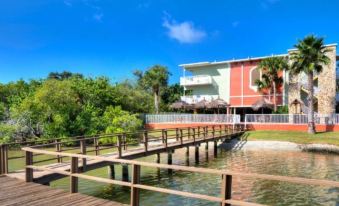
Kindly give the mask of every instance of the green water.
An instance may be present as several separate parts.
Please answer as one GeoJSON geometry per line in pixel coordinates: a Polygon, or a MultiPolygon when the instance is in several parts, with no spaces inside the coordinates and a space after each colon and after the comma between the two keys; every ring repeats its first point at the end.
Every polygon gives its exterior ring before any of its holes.
{"type": "MultiPolygon", "coordinates": [[[[327,154],[320,154],[292,151],[257,150],[237,151],[228,151],[221,149],[218,152],[218,158],[214,157],[211,149],[207,155],[203,146],[200,149],[200,157],[199,164],[195,164],[193,147],[191,149],[189,163],[192,166],[220,169],[229,169],[234,171],[277,175],[292,176],[321,179],[327,179],[339,181],[339,156],[327,154]]],[[[273,181],[269,181],[253,179],[246,179],[233,177],[233,185],[232,198],[252,202],[271,205],[281,205],[285,206],[298,205],[326,205],[339,206],[339,188],[330,188],[326,187],[310,186],[273,181]]],[[[193,173],[181,172],[176,172],[169,174],[167,170],[159,170],[151,168],[142,168],[141,183],[154,186],[215,196],[219,196],[220,192],[221,178],[215,175],[205,175],[193,173]]],[[[130,196],[129,189],[127,188],[94,182],[80,179],[79,190],[82,193],[112,200],[128,204],[130,196]]],[[[176,196],[141,190],[141,205],[147,206],[158,205],[171,205],[175,206],[184,205],[196,205],[200,206],[219,205],[219,204],[176,196]]],[[[173,157],[173,164],[182,165],[187,165],[187,161],[185,157],[185,149],[175,150],[173,157]]],[[[51,183],[51,187],[62,188],[68,191],[69,185],[69,179],[65,178],[51,183]]],[[[108,168],[107,167],[87,172],[85,174],[101,177],[108,177],[108,168]]],[[[121,166],[115,166],[116,175],[116,179],[121,179],[121,166]]],[[[154,162],[156,157],[154,156],[139,159],[145,161],[154,162]]],[[[167,158],[167,154],[161,154],[161,161],[166,164],[167,158]]]]}

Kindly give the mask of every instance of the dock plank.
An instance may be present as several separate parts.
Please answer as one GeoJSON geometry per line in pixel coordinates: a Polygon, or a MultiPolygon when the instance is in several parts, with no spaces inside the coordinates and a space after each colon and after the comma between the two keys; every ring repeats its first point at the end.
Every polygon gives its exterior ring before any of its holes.
{"type": "Polygon", "coordinates": [[[75,194],[69,194],[68,192],[58,189],[54,189],[47,186],[42,185],[34,183],[27,183],[20,180],[5,176],[0,176],[0,183],[1,187],[0,192],[0,206],[46,206],[44,205],[52,206],[64,206],[68,205],[81,206],[99,205],[116,206],[124,206],[124,204],[111,201],[90,196],[77,193],[75,194]]]}

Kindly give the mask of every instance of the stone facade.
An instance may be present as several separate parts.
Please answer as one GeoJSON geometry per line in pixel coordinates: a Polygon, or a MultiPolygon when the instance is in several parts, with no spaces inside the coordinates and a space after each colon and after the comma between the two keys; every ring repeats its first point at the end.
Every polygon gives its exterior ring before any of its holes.
{"type": "MultiPolygon", "coordinates": [[[[335,45],[326,47],[331,50],[328,55],[331,61],[329,65],[324,65],[322,72],[318,74],[318,85],[319,91],[317,95],[316,94],[318,104],[317,106],[319,114],[330,115],[335,113],[336,101],[336,46],[335,45]]],[[[301,100],[301,89],[299,81],[299,75],[293,75],[289,74],[288,89],[288,102],[289,112],[293,114],[294,113],[298,113],[295,108],[295,106],[291,103],[295,100],[301,100]]]]}
{"type": "Polygon", "coordinates": [[[330,115],[335,113],[336,99],[336,46],[332,46],[328,48],[332,51],[328,53],[328,57],[331,59],[331,63],[329,65],[325,65],[322,72],[318,75],[318,82],[319,92],[317,96],[318,96],[318,113],[321,114],[330,115]]]}

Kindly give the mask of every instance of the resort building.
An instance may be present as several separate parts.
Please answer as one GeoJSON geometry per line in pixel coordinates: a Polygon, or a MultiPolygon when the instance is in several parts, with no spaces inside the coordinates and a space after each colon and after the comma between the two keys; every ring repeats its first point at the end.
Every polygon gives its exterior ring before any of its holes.
{"type": "MultiPolygon", "coordinates": [[[[253,106],[261,101],[268,104],[274,102],[272,93],[267,91],[259,91],[255,83],[256,80],[261,78],[262,72],[257,69],[258,63],[269,56],[264,57],[228,60],[229,61],[191,63],[179,65],[183,70],[183,77],[180,78],[180,85],[184,86],[185,90],[185,95],[181,97],[181,100],[192,105],[203,100],[210,101],[220,98],[229,104],[228,112],[237,114],[269,112],[267,109],[258,111],[253,110],[253,106]]],[[[332,114],[336,112],[336,104],[338,95],[336,91],[337,85],[336,80],[339,79],[338,64],[339,56],[336,55],[336,43],[325,46],[332,51],[327,53],[331,60],[331,64],[324,66],[324,71],[314,76],[315,106],[315,111],[320,114],[332,114]]],[[[306,113],[308,108],[306,99],[308,93],[307,86],[307,78],[305,74],[296,75],[292,75],[285,71],[280,74],[285,82],[277,89],[276,102],[278,106],[288,106],[291,114],[299,114],[306,113]]],[[[288,50],[288,54],[278,55],[288,57],[293,50],[288,50]]]]}

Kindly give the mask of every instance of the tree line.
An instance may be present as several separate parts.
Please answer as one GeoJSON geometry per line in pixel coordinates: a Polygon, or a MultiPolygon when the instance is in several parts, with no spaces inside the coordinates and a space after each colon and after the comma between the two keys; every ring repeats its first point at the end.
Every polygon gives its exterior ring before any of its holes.
{"type": "Polygon", "coordinates": [[[119,82],[111,82],[109,78],[103,76],[94,78],[86,77],[82,74],[65,71],[60,73],[58,72],[51,72],[45,79],[33,79],[28,81],[20,80],[4,84],[0,84],[0,142],[8,142],[16,140],[23,140],[41,138],[55,138],[97,134],[102,133],[127,132],[132,132],[142,127],[141,113],[152,113],[162,111],[170,111],[169,105],[179,99],[183,92],[183,88],[177,84],[169,85],[168,81],[170,74],[165,66],[156,65],[143,72],[139,70],[134,72],[135,78],[126,80],[119,82]]]}

